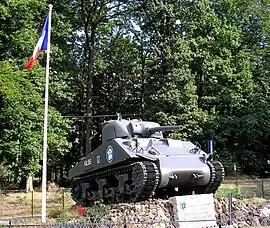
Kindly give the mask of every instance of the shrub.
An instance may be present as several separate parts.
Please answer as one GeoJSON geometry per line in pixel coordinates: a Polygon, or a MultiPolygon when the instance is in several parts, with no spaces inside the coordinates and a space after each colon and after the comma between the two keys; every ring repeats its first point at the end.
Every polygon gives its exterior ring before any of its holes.
{"type": "Polygon", "coordinates": [[[110,208],[110,206],[104,204],[102,199],[97,199],[93,204],[91,207],[87,207],[85,211],[85,216],[95,218],[101,218],[109,214],[110,208]]]}
{"type": "Polygon", "coordinates": [[[64,209],[56,208],[58,209],[54,209],[50,211],[49,212],[48,217],[51,218],[55,219],[57,222],[66,221],[76,218],[79,218],[80,216],[80,214],[76,211],[70,208],[68,209],[62,210],[64,209]]]}

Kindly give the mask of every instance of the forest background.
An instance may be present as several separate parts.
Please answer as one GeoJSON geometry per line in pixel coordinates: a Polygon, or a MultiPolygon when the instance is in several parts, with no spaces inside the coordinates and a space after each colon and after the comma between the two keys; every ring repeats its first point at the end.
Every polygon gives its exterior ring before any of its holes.
{"type": "Polygon", "coordinates": [[[60,0],[56,1],[34,0],[3,0],[0,4],[0,179],[5,179],[16,185],[22,185],[29,176],[39,176],[41,168],[43,132],[45,74],[46,54],[42,52],[37,64],[30,70],[23,70],[38,40],[39,34],[48,11],[48,3],[53,4],[51,43],[48,142],[48,170],[59,173],[61,182],[67,170],[90,150],[97,147],[101,134],[101,124],[106,118],[99,115],[111,115],[117,112],[124,114],[134,114],[142,119],[156,121],[161,124],[184,125],[184,130],[172,136],[181,139],[195,141],[201,144],[202,149],[206,149],[206,139],[214,139],[215,158],[223,163],[228,174],[233,172],[234,164],[243,174],[256,174],[269,159],[270,143],[270,89],[270,49],[269,45],[270,27],[270,0],[140,0],[60,0]]]}

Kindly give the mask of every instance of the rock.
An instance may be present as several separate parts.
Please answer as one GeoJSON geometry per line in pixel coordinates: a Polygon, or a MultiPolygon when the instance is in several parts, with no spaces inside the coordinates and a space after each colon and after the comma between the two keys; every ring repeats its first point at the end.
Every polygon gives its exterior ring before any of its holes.
{"type": "MultiPolygon", "coordinates": [[[[125,223],[129,228],[133,227],[148,228],[156,227],[158,228],[173,227],[174,222],[174,208],[171,202],[167,200],[156,199],[149,200],[133,204],[121,203],[123,204],[113,205],[108,216],[106,220],[112,222],[110,223],[115,224],[110,227],[122,227],[125,223]]],[[[232,202],[232,216],[231,214],[232,222],[231,226],[229,222],[230,215],[229,217],[228,197],[222,198],[215,198],[215,207],[216,217],[219,224],[223,227],[233,227],[238,228],[251,226],[256,227],[270,225],[270,216],[265,216],[266,213],[262,212],[264,208],[269,208],[266,206],[259,206],[253,203],[244,203],[243,200],[233,199],[232,202]]]]}
{"type": "MultiPolygon", "coordinates": [[[[253,203],[245,203],[241,200],[233,199],[232,202],[232,214],[233,226],[236,227],[245,227],[249,226],[258,227],[264,225],[270,225],[270,219],[269,221],[270,213],[267,213],[267,209],[263,212],[263,208],[267,208],[268,207],[262,207],[253,203]]],[[[221,225],[225,226],[226,225],[228,224],[229,220],[229,213],[227,199],[225,198],[216,198],[215,201],[216,215],[219,219],[221,221],[221,225]],[[219,208],[223,208],[222,210],[219,208]]]]}

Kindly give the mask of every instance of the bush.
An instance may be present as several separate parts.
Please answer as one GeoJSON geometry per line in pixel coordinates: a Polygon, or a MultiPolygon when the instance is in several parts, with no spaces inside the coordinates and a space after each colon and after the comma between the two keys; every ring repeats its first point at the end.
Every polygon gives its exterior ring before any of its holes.
{"type": "Polygon", "coordinates": [[[56,208],[58,209],[54,209],[50,211],[49,212],[48,217],[54,219],[58,222],[67,221],[75,218],[79,218],[80,216],[80,214],[76,211],[71,208],[63,210],[64,209],[56,208]]]}
{"type": "Polygon", "coordinates": [[[110,210],[110,206],[103,204],[103,203],[102,199],[99,199],[94,202],[92,206],[88,207],[76,206],[71,207],[73,208],[65,209],[65,210],[58,208],[59,209],[54,209],[50,211],[48,217],[54,219],[58,222],[69,221],[67,220],[75,219],[81,217],[87,217],[95,220],[96,221],[101,219],[107,215],[108,215],[110,210]]]}
{"type": "Polygon", "coordinates": [[[8,177],[8,172],[6,168],[2,165],[0,165],[0,179],[4,179],[8,177]]]}
{"type": "Polygon", "coordinates": [[[110,206],[103,204],[103,200],[101,199],[99,199],[95,201],[91,207],[86,208],[85,212],[85,216],[95,218],[101,218],[109,214],[110,208],[110,206]]]}
{"type": "Polygon", "coordinates": [[[260,196],[260,193],[258,189],[250,188],[245,188],[239,187],[233,186],[235,187],[230,186],[222,185],[224,186],[220,186],[215,195],[218,197],[226,197],[230,194],[231,194],[233,198],[239,199],[243,199],[245,198],[247,199],[256,197],[260,196]]]}

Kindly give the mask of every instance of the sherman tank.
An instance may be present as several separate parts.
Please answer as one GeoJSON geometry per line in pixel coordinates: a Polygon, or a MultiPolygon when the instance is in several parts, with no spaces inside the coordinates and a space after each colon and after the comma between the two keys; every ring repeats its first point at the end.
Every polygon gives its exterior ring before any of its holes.
{"type": "Polygon", "coordinates": [[[110,204],[126,202],[136,202],[146,200],[152,197],[161,198],[170,197],[179,195],[215,193],[224,178],[225,174],[222,164],[218,161],[213,160],[212,153],[205,152],[198,146],[189,141],[177,140],[168,138],[169,133],[173,131],[179,131],[183,128],[180,126],[160,126],[157,122],[145,121],[138,119],[129,120],[127,119],[118,119],[104,122],[102,126],[102,144],[83,158],[73,167],[69,171],[69,178],[71,181],[71,188],[72,198],[79,204],[86,206],[91,204],[98,198],[102,198],[106,204],[110,204]]]}

